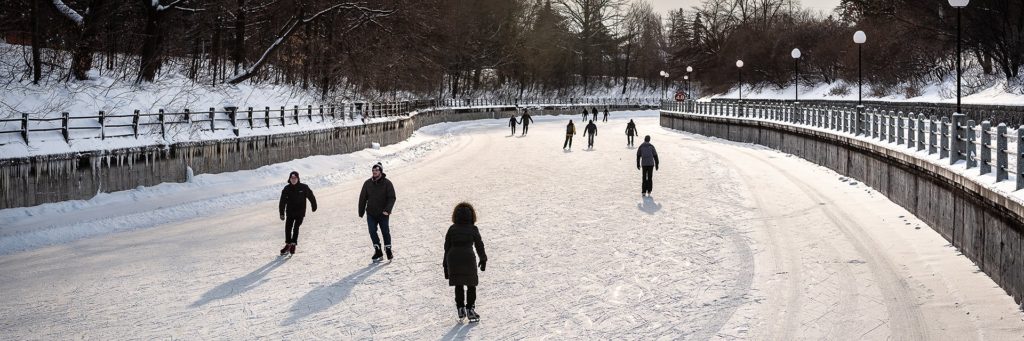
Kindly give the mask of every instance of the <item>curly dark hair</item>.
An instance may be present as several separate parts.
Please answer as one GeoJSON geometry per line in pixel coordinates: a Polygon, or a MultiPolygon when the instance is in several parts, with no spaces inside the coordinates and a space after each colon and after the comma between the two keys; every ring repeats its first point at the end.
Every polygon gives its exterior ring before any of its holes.
{"type": "Polygon", "coordinates": [[[466,202],[461,202],[455,206],[452,215],[452,222],[456,224],[474,224],[476,221],[476,215],[474,207],[470,204],[466,202]]]}

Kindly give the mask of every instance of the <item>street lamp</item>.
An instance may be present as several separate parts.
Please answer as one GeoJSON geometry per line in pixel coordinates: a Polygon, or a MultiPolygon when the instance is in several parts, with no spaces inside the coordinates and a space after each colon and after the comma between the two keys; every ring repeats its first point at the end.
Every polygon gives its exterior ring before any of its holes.
{"type": "Polygon", "coordinates": [[[799,60],[801,57],[801,52],[798,48],[794,48],[791,52],[791,55],[794,60],[795,70],[795,77],[794,81],[795,89],[795,100],[794,104],[799,104],[799,90],[798,92],[799,84],[799,60]]]}
{"type": "Polygon", "coordinates": [[[660,72],[660,76],[664,77],[663,90],[662,98],[664,101],[666,90],[667,92],[667,80],[668,82],[669,73],[663,70],[661,71],[660,72]]]}
{"type": "Polygon", "coordinates": [[[957,15],[957,62],[956,66],[957,72],[957,106],[956,113],[962,113],[961,108],[961,17],[960,10],[968,4],[970,0],[948,0],[949,4],[956,9],[957,15]]]}
{"type": "Polygon", "coordinates": [[[742,68],[744,64],[742,60],[737,60],[736,65],[738,69],[739,95],[739,100],[742,101],[742,68]]]}
{"type": "Polygon", "coordinates": [[[689,86],[689,79],[688,74],[692,72],[693,70],[694,69],[690,66],[687,66],[686,70],[687,74],[687,76],[683,78],[687,80],[686,88],[687,94],[687,99],[689,99],[691,95],[690,93],[689,86]]]}
{"type": "Polygon", "coordinates": [[[861,133],[860,128],[861,113],[863,109],[862,100],[862,80],[861,49],[862,44],[866,42],[866,36],[864,32],[857,30],[852,38],[858,47],[858,97],[857,116],[855,119],[855,135],[859,135],[861,133]]]}

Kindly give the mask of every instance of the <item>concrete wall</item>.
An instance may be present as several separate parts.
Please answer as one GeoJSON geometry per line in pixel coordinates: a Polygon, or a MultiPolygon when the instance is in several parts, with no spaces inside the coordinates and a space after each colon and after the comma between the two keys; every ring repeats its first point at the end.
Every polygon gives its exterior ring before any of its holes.
{"type": "MultiPolygon", "coordinates": [[[[0,208],[22,207],[60,201],[90,198],[100,192],[112,192],[159,184],[165,182],[184,182],[186,178],[186,166],[191,166],[195,174],[218,173],[257,168],[266,165],[317,155],[331,155],[348,153],[368,148],[373,141],[386,146],[405,140],[417,129],[435,123],[497,118],[505,121],[515,111],[514,107],[479,109],[445,109],[423,112],[411,117],[395,121],[264,136],[239,137],[231,139],[149,146],[145,147],[10,159],[0,159],[0,208]]],[[[579,114],[575,109],[559,106],[530,111],[534,114],[579,114]]],[[[610,110],[643,109],[640,105],[622,106],[611,105],[610,110]]]]}
{"type": "Polygon", "coordinates": [[[732,117],[704,116],[662,111],[660,124],[674,129],[741,142],[755,143],[798,156],[860,181],[877,190],[924,221],[976,264],[1020,304],[1024,298],[1024,217],[1024,206],[984,187],[967,178],[924,160],[919,159],[903,152],[845,136],[772,122],[743,120],[732,117]]]}

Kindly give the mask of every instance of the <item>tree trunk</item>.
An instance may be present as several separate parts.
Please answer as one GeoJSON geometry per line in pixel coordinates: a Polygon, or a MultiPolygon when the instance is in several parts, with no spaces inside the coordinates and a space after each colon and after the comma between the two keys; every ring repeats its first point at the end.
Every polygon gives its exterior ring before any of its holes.
{"type": "Polygon", "coordinates": [[[85,14],[84,26],[79,33],[79,38],[75,46],[72,59],[72,75],[78,80],[84,80],[88,78],[88,71],[92,68],[93,60],[93,52],[99,26],[98,20],[101,13],[104,13],[103,4],[103,0],[90,0],[89,10],[85,14]]]}
{"type": "Polygon", "coordinates": [[[246,23],[245,10],[245,0],[238,0],[238,7],[236,15],[236,23],[235,21],[236,28],[233,54],[234,58],[234,73],[237,74],[240,72],[240,68],[245,66],[245,59],[246,53],[244,39],[245,41],[245,27],[246,23]]]}
{"type": "Polygon", "coordinates": [[[41,14],[39,2],[43,0],[30,0],[32,3],[31,15],[32,35],[32,62],[33,84],[38,84],[41,78],[41,55],[40,51],[42,42],[42,35],[40,31],[39,18],[41,14]]]}
{"type": "Polygon", "coordinates": [[[143,45],[140,58],[140,67],[137,82],[152,82],[155,78],[157,72],[162,65],[163,32],[161,24],[163,13],[153,6],[146,5],[144,10],[146,10],[144,35],[145,39],[143,45]]]}

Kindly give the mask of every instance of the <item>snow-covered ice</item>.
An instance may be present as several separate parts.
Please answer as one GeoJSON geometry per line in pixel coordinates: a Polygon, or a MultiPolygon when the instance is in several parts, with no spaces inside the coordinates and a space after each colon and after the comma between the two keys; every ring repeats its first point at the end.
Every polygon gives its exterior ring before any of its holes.
{"type": "Polygon", "coordinates": [[[407,142],[346,155],[313,157],[241,172],[196,175],[191,183],[170,184],[100,195],[95,199],[0,211],[0,298],[0,335],[13,339],[280,339],[555,339],[1019,339],[1024,333],[1024,316],[1009,296],[930,228],[874,190],[804,160],[766,148],[688,134],[659,127],[656,112],[613,112],[609,123],[600,123],[595,150],[586,150],[579,135],[571,152],[561,150],[565,122],[580,116],[537,116],[527,137],[509,136],[506,119],[441,124],[422,129],[407,142]],[[465,200],[475,204],[490,260],[481,277],[477,306],[483,322],[468,325],[456,321],[453,293],[441,274],[442,241],[455,203],[465,200]],[[357,191],[375,161],[382,161],[399,197],[391,218],[396,257],[393,263],[372,264],[365,221],[356,216],[357,191]],[[283,241],[276,200],[290,170],[297,170],[316,193],[320,210],[306,215],[295,256],[284,261],[275,256],[283,241]],[[627,118],[636,119],[641,136],[650,134],[662,160],[651,198],[641,198],[634,149],[625,147],[624,129],[627,118]]]}

